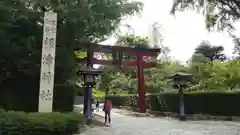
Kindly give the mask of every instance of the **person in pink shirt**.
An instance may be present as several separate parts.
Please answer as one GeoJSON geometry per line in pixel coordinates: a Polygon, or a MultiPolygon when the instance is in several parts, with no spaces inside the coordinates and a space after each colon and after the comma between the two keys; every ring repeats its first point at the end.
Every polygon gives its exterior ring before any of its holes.
{"type": "Polygon", "coordinates": [[[112,103],[106,96],[105,100],[103,110],[105,113],[105,124],[107,123],[107,119],[109,124],[111,123],[111,115],[112,103]]]}

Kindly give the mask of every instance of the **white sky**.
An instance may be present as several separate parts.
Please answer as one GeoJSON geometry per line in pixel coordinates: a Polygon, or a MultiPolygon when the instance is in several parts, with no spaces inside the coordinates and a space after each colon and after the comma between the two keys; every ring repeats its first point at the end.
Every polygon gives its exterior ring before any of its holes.
{"type": "MultiPolygon", "coordinates": [[[[135,29],[135,35],[144,36],[148,36],[148,26],[156,20],[162,27],[160,31],[163,36],[164,36],[164,40],[163,45],[169,47],[171,50],[170,54],[174,59],[179,60],[183,62],[187,61],[191,56],[195,48],[202,40],[206,40],[210,41],[214,45],[223,45],[225,49],[225,52],[228,56],[232,54],[233,50],[232,50],[234,46],[231,39],[228,34],[223,32],[219,33],[209,33],[205,28],[204,19],[202,14],[192,11],[188,11],[179,13],[179,11],[175,16],[175,17],[169,14],[172,4],[172,0],[143,0],[144,4],[144,8],[142,13],[140,17],[136,16],[123,22],[129,24],[135,29]]],[[[115,40],[112,39],[102,43],[105,44],[113,44],[115,40]]]]}

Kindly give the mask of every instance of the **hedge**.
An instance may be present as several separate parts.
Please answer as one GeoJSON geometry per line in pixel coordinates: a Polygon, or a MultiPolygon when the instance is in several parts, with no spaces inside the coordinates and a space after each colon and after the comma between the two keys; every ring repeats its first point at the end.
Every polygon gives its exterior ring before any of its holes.
{"type": "Polygon", "coordinates": [[[54,91],[53,104],[53,109],[54,111],[67,112],[72,112],[73,110],[74,101],[75,93],[76,89],[78,89],[78,87],[74,85],[64,84],[60,85],[55,85],[54,91]]]}
{"type": "Polygon", "coordinates": [[[67,114],[61,113],[28,113],[20,112],[8,111],[10,112],[1,111],[0,114],[0,134],[3,135],[70,135],[76,133],[78,133],[83,122],[83,118],[82,115],[71,113],[65,113],[67,114]]]}
{"type": "MultiPolygon", "coordinates": [[[[184,95],[185,111],[186,114],[199,114],[197,113],[206,114],[224,116],[240,116],[240,108],[239,110],[240,102],[240,93],[219,92],[215,92],[207,93],[200,92],[198,93],[185,93],[184,95]]],[[[162,93],[164,94],[154,95],[150,95],[146,97],[147,106],[150,110],[166,112],[174,112],[178,113],[179,111],[179,97],[177,93],[162,93]]],[[[138,103],[138,96],[120,97],[122,96],[109,96],[112,101],[114,106],[120,107],[121,106],[126,106],[136,108],[139,106],[138,103]]]]}
{"type": "Polygon", "coordinates": [[[139,99],[138,101],[138,96],[126,96],[112,95],[113,96],[108,96],[109,100],[111,100],[113,105],[113,107],[119,107],[124,106],[137,108],[139,105],[139,101],[138,103],[139,99]]]}
{"type": "MultiPolygon", "coordinates": [[[[0,107],[1,107],[7,110],[23,111],[28,112],[37,112],[38,110],[39,84],[29,84],[28,86],[22,85],[24,86],[19,85],[15,85],[14,80],[12,83],[4,87],[2,85],[0,88],[0,107]]],[[[69,84],[55,84],[54,86],[53,105],[53,109],[54,111],[65,112],[69,112],[73,111],[74,97],[74,91],[75,91],[77,87],[73,85],[69,84]]]]}

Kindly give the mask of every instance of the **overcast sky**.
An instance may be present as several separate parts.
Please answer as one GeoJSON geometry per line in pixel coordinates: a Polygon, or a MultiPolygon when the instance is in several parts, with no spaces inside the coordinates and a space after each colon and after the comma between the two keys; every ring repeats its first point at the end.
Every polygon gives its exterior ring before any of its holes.
{"type": "MultiPolygon", "coordinates": [[[[134,29],[136,35],[143,36],[148,36],[148,28],[150,24],[156,21],[162,26],[161,31],[160,31],[164,37],[164,41],[163,44],[171,49],[170,55],[175,59],[183,62],[189,60],[193,52],[195,47],[203,40],[208,40],[214,45],[223,45],[225,49],[225,52],[228,56],[232,54],[233,50],[232,50],[234,46],[231,39],[228,34],[223,32],[219,33],[212,33],[214,32],[209,33],[205,28],[204,19],[202,14],[193,11],[189,11],[177,13],[175,17],[169,14],[172,4],[172,0],[143,0],[144,4],[144,8],[142,13],[140,17],[136,16],[124,21],[124,23],[130,24],[134,29]]],[[[104,44],[113,44],[115,40],[113,39],[104,42],[104,44]]]]}

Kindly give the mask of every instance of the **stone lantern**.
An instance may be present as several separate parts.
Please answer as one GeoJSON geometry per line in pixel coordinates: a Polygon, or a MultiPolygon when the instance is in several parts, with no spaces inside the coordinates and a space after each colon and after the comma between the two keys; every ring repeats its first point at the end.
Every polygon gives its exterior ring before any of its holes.
{"type": "Polygon", "coordinates": [[[190,74],[182,72],[178,72],[174,73],[172,76],[168,77],[171,78],[173,81],[173,87],[177,89],[178,89],[179,99],[180,105],[179,103],[180,107],[178,108],[180,108],[179,112],[180,112],[179,116],[180,120],[186,120],[185,116],[184,101],[184,91],[182,91],[186,88],[187,88],[188,83],[191,79],[192,78],[192,74],[190,74]]]}
{"type": "Polygon", "coordinates": [[[79,75],[83,77],[83,87],[85,88],[84,97],[84,110],[83,112],[86,124],[90,124],[92,120],[92,93],[91,95],[92,91],[92,88],[96,86],[96,77],[100,75],[102,72],[101,70],[93,68],[89,66],[82,68],[76,73],[79,75]]]}

